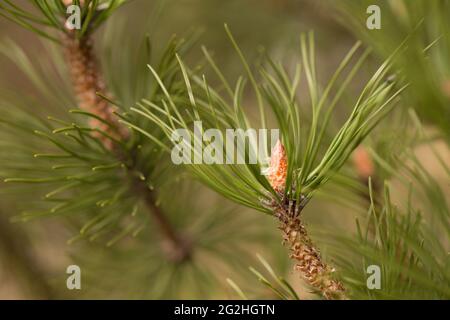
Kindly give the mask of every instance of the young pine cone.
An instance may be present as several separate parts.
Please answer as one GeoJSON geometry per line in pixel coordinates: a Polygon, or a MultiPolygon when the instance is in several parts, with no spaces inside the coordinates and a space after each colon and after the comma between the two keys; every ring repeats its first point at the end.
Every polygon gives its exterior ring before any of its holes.
{"type": "Polygon", "coordinates": [[[352,161],[358,175],[361,179],[366,180],[370,177],[374,175],[375,171],[375,167],[371,157],[367,149],[362,146],[358,146],[355,150],[352,156],[352,161]]]}
{"type": "MultiPolygon", "coordinates": [[[[63,3],[66,7],[71,5],[75,3],[74,2],[73,0],[63,0],[63,3]]],[[[83,6],[84,4],[84,0],[80,0],[80,5],[83,6]]]]}
{"type": "Polygon", "coordinates": [[[272,151],[269,168],[265,172],[265,173],[270,184],[274,190],[280,193],[284,192],[285,188],[286,181],[287,175],[287,168],[288,164],[286,152],[284,147],[280,140],[278,140],[272,151]]]}

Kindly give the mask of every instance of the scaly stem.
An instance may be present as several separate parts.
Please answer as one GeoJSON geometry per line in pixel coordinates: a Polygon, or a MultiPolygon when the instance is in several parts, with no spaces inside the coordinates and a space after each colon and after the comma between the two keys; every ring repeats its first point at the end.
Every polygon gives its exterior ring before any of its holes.
{"type": "MultiPolygon", "coordinates": [[[[106,100],[96,95],[99,92],[106,94],[106,86],[98,66],[97,60],[94,53],[91,36],[87,35],[81,39],[77,39],[74,32],[66,32],[63,37],[64,52],[67,60],[72,81],[74,92],[80,109],[91,113],[105,121],[105,123],[94,118],[90,119],[89,124],[92,128],[98,129],[105,132],[112,137],[118,140],[126,140],[128,137],[128,132],[119,123],[116,116],[114,114],[115,108],[109,104],[106,100]]],[[[97,132],[92,132],[103,144],[109,150],[114,150],[114,142],[106,136],[102,135],[97,132]]]]}
{"type": "Polygon", "coordinates": [[[347,299],[344,287],[342,283],[333,277],[334,269],[324,262],[309,236],[305,227],[301,221],[300,216],[302,210],[305,204],[304,202],[305,198],[302,196],[302,201],[298,204],[291,200],[285,198],[279,203],[275,200],[269,205],[278,219],[280,224],[279,228],[282,232],[283,240],[283,244],[289,248],[290,252],[290,258],[296,261],[295,270],[299,272],[304,280],[315,289],[322,294],[325,299],[337,299],[342,300],[347,299]]]}
{"type": "Polygon", "coordinates": [[[281,141],[278,141],[272,151],[270,166],[267,171],[267,178],[272,187],[278,194],[279,198],[273,198],[267,202],[263,200],[263,205],[272,210],[274,215],[280,222],[280,229],[283,234],[283,243],[288,246],[291,252],[290,257],[296,261],[295,269],[299,271],[305,281],[317,290],[327,299],[346,299],[343,285],[332,277],[333,269],[325,263],[309,237],[305,228],[300,219],[301,213],[309,199],[302,194],[298,200],[290,198],[285,192],[286,179],[287,177],[288,159],[286,151],[281,141]]]}
{"type": "Polygon", "coordinates": [[[315,247],[299,217],[293,217],[284,221],[280,221],[280,229],[283,235],[283,243],[291,250],[290,258],[296,261],[295,270],[299,271],[306,282],[319,291],[327,299],[347,299],[344,290],[342,283],[333,278],[334,269],[325,263],[322,259],[319,252],[315,247]]]}
{"type": "MultiPolygon", "coordinates": [[[[104,120],[107,124],[95,119],[90,120],[89,124],[92,128],[96,128],[119,140],[126,140],[128,137],[128,132],[118,121],[116,117],[113,113],[114,109],[108,102],[97,95],[98,92],[106,93],[106,86],[99,68],[97,62],[93,49],[92,40],[89,34],[78,40],[73,32],[68,31],[63,36],[63,45],[72,80],[74,91],[80,108],[95,115],[104,120]]],[[[165,239],[163,247],[168,259],[177,262],[182,262],[190,256],[191,247],[175,231],[160,208],[156,205],[154,192],[150,190],[140,181],[133,181],[132,184],[135,190],[145,202],[150,212],[153,219],[158,226],[165,239]]],[[[96,135],[106,148],[115,154],[119,159],[123,158],[117,151],[113,141],[102,135],[96,135]]]]}

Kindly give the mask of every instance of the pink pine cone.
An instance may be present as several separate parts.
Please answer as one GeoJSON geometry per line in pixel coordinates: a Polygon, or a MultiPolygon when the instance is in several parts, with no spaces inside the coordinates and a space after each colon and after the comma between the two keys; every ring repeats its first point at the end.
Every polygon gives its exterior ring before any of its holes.
{"type": "Polygon", "coordinates": [[[360,147],[356,148],[352,156],[353,163],[355,168],[358,175],[359,176],[365,179],[369,178],[369,177],[374,175],[375,169],[375,167],[371,157],[367,149],[362,146],[358,146],[360,147]]]}
{"type": "Polygon", "coordinates": [[[286,152],[284,147],[280,140],[278,140],[272,151],[270,163],[270,167],[267,170],[267,178],[273,189],[278,192],[283,192],[285,188],[287,173],[287,168],[288,164],[286,152]]]}

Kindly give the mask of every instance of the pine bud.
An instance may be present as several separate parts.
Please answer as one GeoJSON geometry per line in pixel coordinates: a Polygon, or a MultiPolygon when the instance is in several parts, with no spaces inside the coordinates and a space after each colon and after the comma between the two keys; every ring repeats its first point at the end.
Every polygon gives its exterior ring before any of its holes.
{"type": "Polygon", "coordinates": [[[283,192],[285,189],[286,180],[287,176],[287,168],[288,164],[286,152],[284,146],[279,139],[276,144],[272,150],[270,162],[270,166],[266,172],[267,178],[273,189],[278,192],[283,192]]]}
{"type": "Polygon", "coordinates": [[[364,179],[368,179],[369,177],[374,175],[375,171],[375,169],[374,164],[367,150],[362,146],[358,146],[360,147],[356,148],[353,154],[352,159],[354,166],[359,177],[364,179]]]}
{"type": "MultiPolygon", "coordinates": [[[[63,0],[63,3],[66,7],[74,4],[73,0],[63,0]]],[[[84,0],[80,0],[80,5],[83,6],[84,4],[84,0]]]]}

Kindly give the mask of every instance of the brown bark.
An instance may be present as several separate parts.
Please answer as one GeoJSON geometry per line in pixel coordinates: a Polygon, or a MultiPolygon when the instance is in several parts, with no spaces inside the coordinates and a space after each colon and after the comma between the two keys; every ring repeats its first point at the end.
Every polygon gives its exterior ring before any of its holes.
{"type": "MultiPolygon", "coordinates": [[[[88,35],[80,39],[76,38],[75,33],[69,32],[63,36],[63,43],[65,56],[68,64],[74,91],[80,109],[91,113],[104,120],[105,122],[92,118],[88,121],[91,128],[100,130],[106,133],[115,139],[120,140],[126,140],[128,137],[128,131],[118,123],[118,119],[113,112],[117,109],[96,93],[106,94],[106,85],[101,75],[93,49],[91,37],[88,35]]],[[[114,141],[98,132],[94,132],[93,135],[100,139],[105,147],[109,150],[114,150],[114,141]]]]}
{"type": "Polygon", "coordinates": [[[163,235],[162,248],[165,252],[168,259],[176,263],[180,263],[189,259],[191,255],[191,242],[185,237],[176,231],[160,207],[156,205],[155,196],[154,191],[149,190],[146,185],[140,182],[136,182],[137,190],[149,209],[152,217],[158,228],[159,232],[163,235]]]}
{"type": "MultiPolygon", "coordinates": [[[[107,101],[97,95],[98,92],[106,94],[106,86],[101,73],[93,50],[93,46],[91,36],[87,35],[80,39],[76,38],[75,33],[69,31],[63,35],[63,45],[72,81],[73,87],[80,109],[84,110],[91,113],[104,120],[106,123],[93,118],[89,122],[89,127],[98,129],[117,140],[126,140],[128,137],[128,131],[118,122],[117,118],[114,114],[114,107],[107,101]]],[[[132,184],[134,188],[146,204],[154,221],[164,238],[162,245],[168,259],[175,262],[181,262],[187,259],[190,255],[191,248],[187,241],[177,234],[167,218],[160,208],[155,203],[155,193],[147,188],[140,180],[133,180],[132,184]]],[[[114,141],[104,135],[94,132],[93,134],[102,142],[105,148],[116,154],[119,159],[124,158],[117,150],[114,141]]]]}

